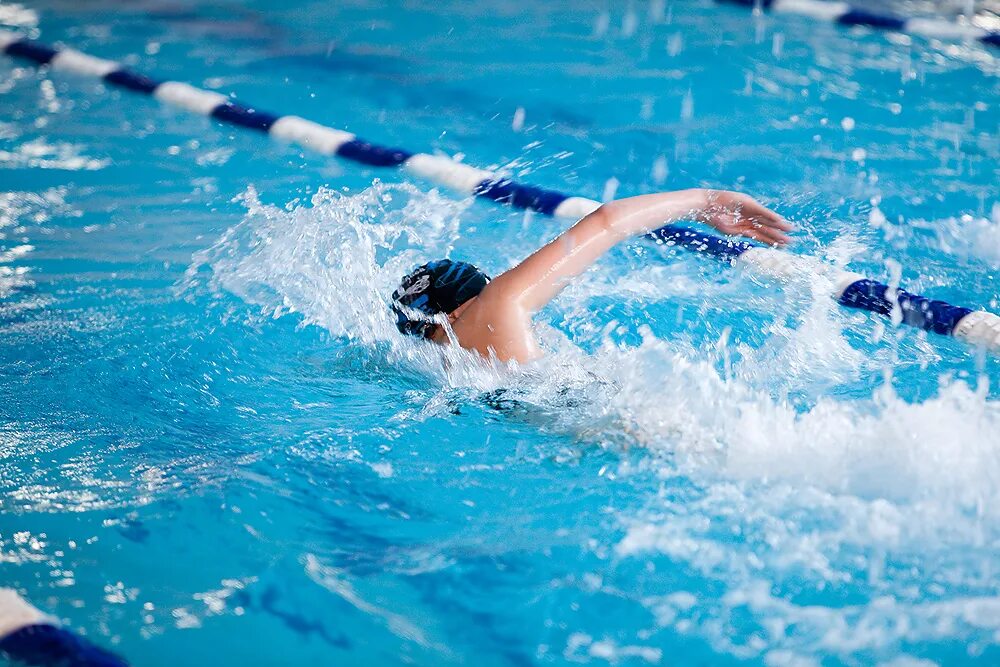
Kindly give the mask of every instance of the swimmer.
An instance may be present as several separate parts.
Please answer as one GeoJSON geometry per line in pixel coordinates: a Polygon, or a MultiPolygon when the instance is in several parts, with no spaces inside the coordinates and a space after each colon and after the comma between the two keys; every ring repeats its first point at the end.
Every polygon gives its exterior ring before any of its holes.
{"type": "Polygon", "coordinates": [[[397,328],[404,334],[419,336],[442,345],[456,343],[463,348],[503,362],[526,362],[543,355],[532,328],[532,316],[613,246],[633,236],[643,235],[666,224],[684,220],[701,221],[728,235],[739,235],[772,245],[784,245],[792,228],[783,218],[742,193],[694,189],[639,196],[606,203],[517,265],[492,280],[472,264],[445,259],[423,265],[404,277],[392,296],[392,308],[397,318],[397,328]]]}

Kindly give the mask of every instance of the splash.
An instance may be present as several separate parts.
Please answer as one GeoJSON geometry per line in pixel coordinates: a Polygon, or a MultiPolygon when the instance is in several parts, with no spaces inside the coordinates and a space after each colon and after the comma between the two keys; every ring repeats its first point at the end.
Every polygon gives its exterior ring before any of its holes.
{"type": "Polygon", "coordinates": [[[323,187],[311,198],[309,206],[291,205],[285,209],[262,203],[252,187],[238,198],[248,210],[242,222],[227,231],[211,248],[197,254],[187,276],[190,286],[202,268],[211,267],[210,288],[229,292],[259,307],[262,313],[275,318],[296,313],[305,324],[320,326],[336,336],[371,344],[398,338],[389,310],[387,297],[407,270],[431,257],[447,255],[458,234],[458,215],[464,206],[434,193],[425,194],[408,185],[388,185],[378,182],[358,195],[345,195],[323,187]]]}
{"type": "Polygon", "coordinates": [[[967,214],[959,217],[953,217],[931,222],[917,221],[917,226],[933,229],[937,235],[940,246],[946,252],[980,260],[995,268],[1000,267],[1000,202],[994,204],[988,217],[978,217],[967,214]]]}
{"type": "Polygon", "coordinates": [[[408,373],[415,372],[432,384],[491,390],[503,383],[503,365],[484,363],[456,346],[438,347],[398,335],[389,306],[389,297],[401,278],[415,266],[435,258],[448,256],[459,236],[459,216],[468,204],[444,197],[435,191],[425,193],[408,184],[384,184],[376,180],[370,188],[351,196],[322,187],[305,206],[294,202],[283,208],[263,203],[252,187],[237,199],[248,209],[243,221],[226,231],[213,246],[196,254],[181,290],[197,290],[203,283],[203,270],[209,269],[208,288],[217,293],[228,292],[255,306],[262,316],[274,318],[291,315],[299,318],[302,326],[317,326],[379,357],[378,363],[389,363],[408,373]]]}

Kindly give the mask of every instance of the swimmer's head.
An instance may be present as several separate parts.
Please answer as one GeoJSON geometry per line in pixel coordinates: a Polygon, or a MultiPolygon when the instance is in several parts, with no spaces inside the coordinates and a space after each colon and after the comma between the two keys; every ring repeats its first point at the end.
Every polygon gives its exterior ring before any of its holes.
{"type": "Polygon", "coordinates": [[[392,309],[397,319],[397,327],[403,334],[428,337],[432,334],[436,325],[432,317],[441,314],[448,315],[469,300],[475,297],[485,288],[490,278],[476,267],[468,263],[443,259],[422,265],[403,278],[400,285],[392,294],[392,309]]]}

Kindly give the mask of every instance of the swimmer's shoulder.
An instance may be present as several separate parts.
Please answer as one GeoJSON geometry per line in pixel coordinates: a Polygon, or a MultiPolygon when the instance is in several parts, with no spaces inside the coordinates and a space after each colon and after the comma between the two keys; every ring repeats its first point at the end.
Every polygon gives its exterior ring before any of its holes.
{"type": "Polygon", "coordinates": [[[534,334],[530,315],[511,302],[496,293],[488,295],[485,288],[483,293],[463,312],[453,325],[453,330],[459,342],[463,348],[477,351],[486,358],[493,356],[503,362],[516,361],[523,364],[543,355],[534,334]]]}

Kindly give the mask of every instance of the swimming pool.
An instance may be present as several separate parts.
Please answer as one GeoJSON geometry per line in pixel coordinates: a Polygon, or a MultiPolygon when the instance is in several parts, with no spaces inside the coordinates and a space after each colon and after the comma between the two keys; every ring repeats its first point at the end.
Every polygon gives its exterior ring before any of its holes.
{"type": "MultiPolygon", "coordinates": [[[[694,256],[669,257],[643,242],[615,251],[542,315],[548,326],[568,337],[545,362],[512,377],[460,365],[446,373],[433,353],[396,337],[383,303],[398,277],[416,262],[450,253],[497,274],[566,224],[432,190],[400,173],[362,169],[166,108],[92,81],[0,58],[3,437],[1,530],[3,582],[139,665],[216,664],[766,664],[997,663],[1000,611],[995,564],[1000,528],[1000,362],[974,349],[839,307],[811,281],[783,289],[694,256]]],[[[598,198],[696,186],[745,189],[798,224],[796,250],[951,303],[1000,311],[998,51],[686,1],[663,4],[506,3],[489,9],[464,3],[282,3],[93,3],[45,2],[3,17],[90,53],[346,129],[384,144],[459,155],[469,164],[506,169],[526,182],[598,198]]]]}

